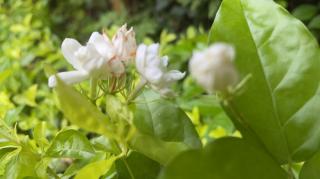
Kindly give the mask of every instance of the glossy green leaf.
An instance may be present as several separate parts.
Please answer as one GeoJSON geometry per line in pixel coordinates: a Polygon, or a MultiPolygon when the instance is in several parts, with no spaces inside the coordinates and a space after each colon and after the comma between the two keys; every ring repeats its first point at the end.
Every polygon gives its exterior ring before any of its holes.
{"type": "Polygon", "coordinates": [[[87,165],[79,171],[75,177],[75,179],[97,179],[104,174],[110,169],[116,158],[117,157],[111,157],[105,160],[101,160],[96,162],[91,163],[87,165]]]}
{"type": "Polygon", "coordinates": [[[134,123],[137,129],[142,133],[148,135],[153,136],[167,142],[182,142],[191,148],[197,148],[201,147],[201,144],[197,134],[190,120],[186,114],[178,106],[178,105],[169,100],[163,99],[158,94],[150,90],[142,93],[136,101],[136,109],[134,119],[134,123]]]}
{"type": "Polygon", "coordinates": [[[137,152],[131,152],[129,156],[125,158],[121,158],[119,159],[115,162],[117,171],[118,179],[139,179],[143,178],[150,179],[156,178],[159,172],[161,167],[160,164],[137,152]]]}
{"type": "Polygon", "coordinates": [[[46,152],[47,156],[60,158],[63,157],[69,157],[78,159],[89,158],[94,156],[94,150],[89,141],[83,134],[75,130],[68,130],[60,132],[56,137],[55,137],[50,146],[47,150],[46,152]]]}
{"type": "Polygon", "coordinates": [[[100,150],[109,152],[113,153],[117,153],[118,151],[117,147],[116,149],[115,147],[109,139],[103,136],[98,136],[100,137],[97,137],[90,139],[91,144],[92,144],[95,149],[96,150],[100,150]]]}
{"type": "Polygon", "coordinates": [[[223,41],[234,45],[237,53],[236,64],[242,77],[251,73],[252,77],[246,85],[246,90],[240,95],[235,97],[226,108],[233,112],[233,121],[242,121],[242,127],[249,131],[261,140],[266,147],[282,164],[292,160],[297,161],[308,159],[320,146],[319,116],[317,115],[320,111],[320,92],[319,88],[320,74],[320,58],[319,47],[316,40],[303,24],[303,23],[293,17],[284,9],[272,1],[266,0],[224,0],[211,30],[210,41],[213,42],[223,41]]]}
{"type": "Polygon", "coordinates": [[[311,159],[305,162],[300,172],[300,174],[299,179],[319,179],[320,177],[320,152],[317,152],[311,159]]]}
{"type": "Polygon", "coordinates": [[[178,156],[163,169],[158,179],[193,179],[197,178],[206,179],[280,179],[287,179],[288,177],[286,173],[277,163],[277,162],[262,150],[251,145],[242,139],[236,138],[221,138],[209,144],[202,150],[193,150],[185,152],[178,156]]]}
{"type": "Polygon", "coordinates": [[[6,167],[8,163],[12,158],[16,156],[20,152],[20,148],[11,147],[7,147],[5,148],[1,148],[0,153],[0,176],[4,174],[5,172],[6,167]]]}
{"type": "Polygon", "coordinates": [[[73,88],[63,83],[62,81],[58,80],[58,84],[56,88],[56,92],[57,92],[60,103],[60,107],[67,119],[74,124],[88,131],[97,133],[112,137],[113,133],[114,133],[114,129],[107,116],[100,112],[96,106],[95,106],[88,100],[82,95],[73,88]]]}
{"type": "Polygon", "coordinates": [[[143,92],[136,101],[135,107],[136,107],[134,119],[134,123],[138,131],[133,138],[131,142],[132,147],[150,158],[164,165],[182,151],[189,149],[201,148],[201,143],[195,130],[193,125],[187,115],[176,104],[169,100],[163,99],[159,95],[152,91],[143,92]]]}
{"type": "Polygon", "coordinates": [[[33,136],[34,139],[40,147],[41,149],[45,149],[43,148],[46,147],[49,143],[47,139],[46,138],[46,123],[44,122],[39,122],[41,123],[37,124],[35,128],[34,127],[33,136]]]}
{"type": "Polygon", "coordinates": [[[14,153],[14,155],[9,162],[6,167],[4,177],[9,179],[14,178],[12,179],[18,178],[18,179],[26,177],[37,177],[37,174],[35,169],[38,162],[40,158],[34,153],[30,150],[30,146],[25,146],[25,148],[23,148],[16,153],[14,153]]]}

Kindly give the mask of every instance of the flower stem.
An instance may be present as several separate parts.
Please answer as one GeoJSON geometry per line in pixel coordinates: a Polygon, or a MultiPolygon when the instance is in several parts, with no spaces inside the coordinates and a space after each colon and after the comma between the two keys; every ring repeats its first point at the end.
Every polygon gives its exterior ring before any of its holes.
{"type": "Polygon", "coordinates": [[[295,178],[292,168],[292,161],[289,161],[287,168],[288,175],[288,179],[295,179],[295,178]]]}

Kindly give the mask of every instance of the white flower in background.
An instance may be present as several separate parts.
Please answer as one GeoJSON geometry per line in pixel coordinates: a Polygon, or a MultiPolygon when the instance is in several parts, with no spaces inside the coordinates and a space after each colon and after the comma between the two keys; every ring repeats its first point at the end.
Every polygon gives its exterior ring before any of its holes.
{"type": "Polygon", "coordinates": [[[235,56],[235,51],[233,47],[227,44],[221,43],[217,43],[202,51],[198,52],[194,52],[194,53],[189,63],[189,67],[191,74],[195,79],[207,92],[211,93],[215,91],[226,91],[230,87],[234,86],[238,81],[238,74],[236,69],[233,63],[235,56]]]}
{"type": "Polygon", "coordinates": [[[179,71],[175,70],[168,71],[167,68],[168,62],[168,58],[167,56],[161,57],[159,55],[159,44],[153,44],[149,46],[147,46],[143,44],[140,44],[137,50],[136,59],[136,67],[142,78],[144,80],[154,89],[158,91],[163,95],[168,95],[172,92],[169,87],[172,83],[183,78],[186,74],[179,71]]]}
{"type": "MultiPolygon", "coordinates": [[[[93,32],[86,46],[82,46],[79,42],[74,39],[70,39],[68,38],[63,41],[61,48],[63,54],[67,61],[76,69],[75,71],[65,72],[58,73],[57,76],[67,84],[73,84],[81,82],[89,78],[93,78],[106,79],[111,75],[115,76],[119,76],[125,73],[125,66],[129,61],[129,59],[133,59],[135,55],[136,47],[135,34],[132,27],[130,30],[126,30],[126,25],[123,25],[118,31],[113,38],[112,41],[104,34],[101,34],[97,32],[93,32]]],[[[56,78],[54,75],[49,78],[48,86],[53,87],[56,85],[56,78]]]]}

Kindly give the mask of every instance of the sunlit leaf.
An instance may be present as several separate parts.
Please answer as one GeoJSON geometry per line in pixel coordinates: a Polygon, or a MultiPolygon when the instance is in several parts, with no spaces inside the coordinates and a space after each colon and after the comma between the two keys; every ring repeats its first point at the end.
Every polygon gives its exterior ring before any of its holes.
{"type": "Polygon", "coordinates": [[[63,83],[62,81],[58,80],[58,84],[56,88],[56,92],[57,92],[60,104],[60,107],[67,119],[71,121],[74,124],[88,131],[97,133],[102,134],[108,136],[113,136],[115,127],[114,129],[107,116],[100,112],[96,106],[95,106],[81,94],[71,87],[63,83]]]}
{"type": "Polygon", "coordinates": [[[159,95],[152,91],[146,91],[136,99],[134,123],[138,131],[131,142],[133,148],[154,160],[155,160],[164,165],[176,155],[182,151],[187,149],[200,148],[201,144],[197,133],[188,116],[176,104],[169,100],[163,99],[159,95]]]}
{"type": "Polygon", "coordinates": [[[18,154],[15,153],[14,155],[8,163],[6,167],[4,177],[7,178],[23,178],[28,176],[29,177],[37,177],[37,174],[35,169],[37,164],[39,160],[39,156],[38,156],[30,150],[31,148],[25,146],[25,147],[21,149],[18,153],[18,154]]]}
{"type": "Polygon", "coordinates": [[[37,91],[37,85],[34,85],[30,87],[20,95],[18,95],[14,97],[14,101],[19,104],[33,106],[37,105],[36,104],[35,100],[37,91]]]}
{"type": "Polygon", "coordinates": [[[60,158],[63,157],[69,157],[78,159],[89,158],[94,156],[94,150],[89,141],[84,135],[79,132],[75,130],[67,130],[61,132],[55,137],[50,146],[47,150],[46,152],[47,156],[60,158]]]}
{"type": "Polygon", "coordinates": [[[176,156],[183,151],[190,149],[187,145],[181,142],[167,142],[157,138],[149,135],[139,134],[139,132],[137,132],[134,136],[131,142],[131,148],[135,150],[158,162],[163,165],[165,165],[176,156]]]}
{"type": "Polygon", "coordinates": [[[1,148],[0,151],[0,176],[4,174],[5,172],[6,167],[10,160],[14,157],[20,152],[20,148],[12,147],[9,146],[5,148],[1,148]]]}
{"type": "Polygon", "coordinates": [[[107,151],[112,153],[116,153],[118,149],[115,148],[115,146],[113,146],[109,139],[103,136],[98,136],[100,137],[97,137],[90,139],[90,141],[93,147],[97,150],[107,151]]]}
{"type": "Polygon", "coordinates": [[[97,179],[104,174],[108,172],[108,171],[111,167],[116,158],[117,157],[111,157],[105,160],[101,160],[96,162],[91,163],[87,165],[79,171],[75,177],[75,179],[97,179]]]}
{"type": "Polygon", "coordinates": [[[46,138],[46,123],[44,122],[40,122],[39,125],[38,123],[34,129],[33,134],[34,139],[37,143],[42,149],[49,144],[48,140],[46,138]]]}
{"type": "Polygon", "coordinates": [[[177,104],[169,100],[163,99],[160,96],[160,95],[150,90],[142,93],[136,100],[136,108],[134,120],[134,124],[141,133],[156,137],[164,141],[171,142],[181,142],[185,143],[188,147],[193,148],[197,148],[201,147],[201,144],[197,134],[190,120],[184,111],[179,108],[177,104]]]}

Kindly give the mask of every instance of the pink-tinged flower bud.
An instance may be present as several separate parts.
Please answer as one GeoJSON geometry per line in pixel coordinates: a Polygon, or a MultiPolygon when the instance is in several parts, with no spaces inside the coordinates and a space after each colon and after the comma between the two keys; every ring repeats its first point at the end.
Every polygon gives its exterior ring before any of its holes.
{"type": "Polygon", "coordinates": [[[128,30],[127,29],[127,25],[125,24],[120,28],[114,36],[112,40],[112,42],[116,51],[116,54],[120,60],[126,63],[128,63],[130,59],[134,59],[136,52],[137,47],[135,37],[135,33],[132,27],[128,30]]]}

